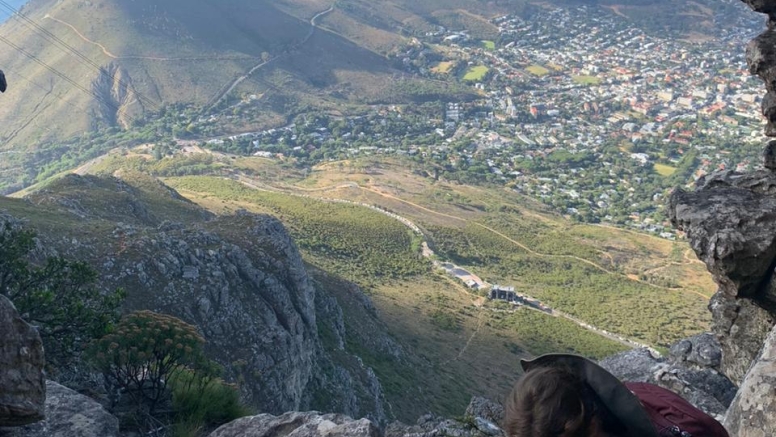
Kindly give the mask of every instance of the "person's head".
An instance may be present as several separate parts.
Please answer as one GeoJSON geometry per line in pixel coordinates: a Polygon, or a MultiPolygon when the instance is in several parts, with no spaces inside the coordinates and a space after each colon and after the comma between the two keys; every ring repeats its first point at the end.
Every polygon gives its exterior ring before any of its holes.
{"type": "Polygon", "coordinates": [[[507,400],[505,414],[504,427],[508,437],[604,437],[612,435],[605,425],[610,419],[595,393],[587,383],[572,372],[562,367],[540,367],[529,371],[517,382],[507,400]]]}

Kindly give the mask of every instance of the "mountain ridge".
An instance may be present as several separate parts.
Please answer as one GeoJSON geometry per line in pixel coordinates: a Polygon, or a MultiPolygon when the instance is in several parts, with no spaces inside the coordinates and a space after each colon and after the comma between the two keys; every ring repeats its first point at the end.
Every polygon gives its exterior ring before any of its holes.
{"type": "MultiPolygon", "coordinates": [[[[23,218],[24,225],[38,230],[40,253],[64,253],[90,262],[100,273],[99,286],[109,290],[120,286],[128,291],[123,311],[148,309],[170,314],[197,325],[207,341],[207,353],[225,368],[225,377],[238,383],[246,400],[253,406],[278,413],[291,409],[313,408],[369,417],[379,423],[386,421],[382,389],[373,372],[356,357],[344,350],[345,341],[360,342],[346,331],[341,307],[319,277],[314,283],[282,224],[272,217],[249,214],[218,218],[200,209],[156,181],[137,175],[124,175],[132,181],[73,175],[24,200],[0,199],[0,220],[16,222],[23,218]],[[106,203],[104,195],[114,199],[106,203]],[[117,193],[123,199],[115,202],[117,193]]],[[[379,323],[364,309],[365,317],[353,316],[370,326],[373,344],[380,344],[401,358],[404,352],[384,335],[379,323]]],[[[58,376],[78,381],[82,375],[63,374],[58,376]]],[[[361,294],[359,289],[351,289],[339,298],[346,298],[348,293],[361,294]]],[[[364,308],[369,301],[354,299],[364,308]]]]}

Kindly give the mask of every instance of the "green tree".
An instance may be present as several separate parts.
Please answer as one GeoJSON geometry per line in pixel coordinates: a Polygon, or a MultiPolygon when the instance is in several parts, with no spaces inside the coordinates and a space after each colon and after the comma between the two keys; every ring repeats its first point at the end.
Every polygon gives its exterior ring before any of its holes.
{"type": "Polygon", "coordinates": [[[0,224],[0,293],[11,300],[25,319],[38,327],[46,350],[47,363],[55,369],[61,369],[72,363],[77,357],[82,343],[105,334],[119,317],[118,308],[124,297],[124,291],[101,292],[95,285],[98,273],[85,262],[73,261],[60,257],[48,257],[41,266],[34,265],[27,259],[36,245],[35,232],[5,222],[0,224]]]}

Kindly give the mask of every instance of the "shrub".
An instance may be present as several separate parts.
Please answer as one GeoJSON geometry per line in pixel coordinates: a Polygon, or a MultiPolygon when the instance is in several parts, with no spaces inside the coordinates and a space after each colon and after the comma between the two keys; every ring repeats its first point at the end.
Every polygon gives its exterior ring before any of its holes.
{"type": "Polygon", "coordinates": [[[218,378],[219,368],[215,363],[205,358],[203,351],[204,340],[198,333],[195,327],[172,316],[146,311],[140,311],[128,315],[121,319],[114,331],[91,343],[87,349],[87,358],[103,375],[108,386],[114,391],[128,395],[135,405],[133,420],[142,427],[149,423],[170,425],[174,436],[185,437],[198,435],[203,429],[225,423],[248,414],[246,408],[240,403],[239,394],[235,387],[218,378]],[[159,412],[159,405],[171,405],[171,409],[159,412]]]}
{"type": "Polygon", "coordinates": [[[139,407],[146,407],[149,414],[153,414],[158,404],[169,394],[168,384],[180,372],[187,368],[195,369],[207,367],[202,348],[204,340],[197,332],[195,327],[171,316],[159,314],[148,311],[139,311],[123,317],[113,332],[91,343],[87,349],[87,356],[90,362],[101,371],[108,385],[128,394],[139,407]]]}
{"type": "Polygon", "coordinates": [[[118,318],[118,308],[125,295],[121,289],[105,293],[93,286],[97,278],[97,272],[86,263],[58,257],[48,257],[43,266],[34,266],[26,259],[35,246],[35,233],[7,223],[0,223],[0,293],[10,299],[25,319],[38,327],[44,344],[48,364],[60,369],[75,361],[80,350],[79,344],[105,334],[118,318]]]}
{"type": "Polygon", "coordinates": [[[173,427],[173,436],[178,437],[196,436],[202,429],[220,425],[250,414],[249,410],[240,402],[238,390],[232,385],[226,383],[219,378],[211,377],[187,370],[177,374],[170,382],[173,408],[176,415],[176,422],[173,427]]]}

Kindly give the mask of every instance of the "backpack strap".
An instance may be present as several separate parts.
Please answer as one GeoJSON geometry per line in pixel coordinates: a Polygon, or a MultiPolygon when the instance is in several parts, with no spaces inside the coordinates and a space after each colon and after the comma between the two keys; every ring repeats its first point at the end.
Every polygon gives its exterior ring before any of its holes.
{"type": "Polygon", "coordinates": [[[720,423],[710,416],[695,407],[679,395],[671,391],[655,385],[646,383],[625,383],[626,387],[637,396],[661,437],[729,437],[728,433],[720,423]]]}

